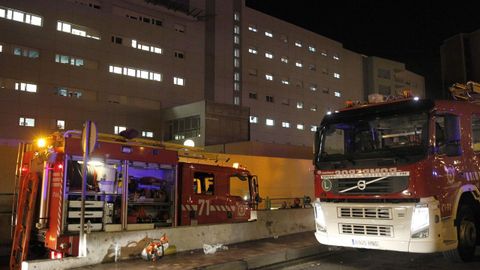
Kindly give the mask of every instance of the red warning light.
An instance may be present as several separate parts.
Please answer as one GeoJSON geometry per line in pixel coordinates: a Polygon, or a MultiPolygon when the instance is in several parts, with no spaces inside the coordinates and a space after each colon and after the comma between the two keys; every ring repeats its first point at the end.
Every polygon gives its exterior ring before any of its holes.
{"type": "Polygon", "coordinates": [[[28,170],[28,165],[27,167],[26,165],[22,167],[21,170],[23,172],[27,172],[28,170]]]}
{"type": "Polygon", "coordinates": [[[63,165],[62,164],[58,164],[57,167],[58,170],[62,170],[63,169],[63,165]]]}

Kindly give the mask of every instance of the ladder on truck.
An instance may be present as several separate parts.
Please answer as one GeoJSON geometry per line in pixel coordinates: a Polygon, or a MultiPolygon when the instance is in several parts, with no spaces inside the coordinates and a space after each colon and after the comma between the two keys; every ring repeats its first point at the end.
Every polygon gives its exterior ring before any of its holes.
{"type": "Polygon", "coordinates": [[[29,242],[30,238],[36,201],[36,197],[38,190],[39,182],[39,178],[36,173],[30,172],[21,177],[20,187],[18,197],[18,207],[16,213],[16,225],[14,229],[12,248],[10,260],[10,269],[21,269],[22,262],[27,259],[29,242]]]}
{"type": "Polygon", "coordinates": [[[468,82],[464,84],[458,83],[453,84],[449,89],[452,95],[455,100],[461,100],[468,101],[473,103],[480,104],[480,84],[472,81],[468,81],[468,82]]]}

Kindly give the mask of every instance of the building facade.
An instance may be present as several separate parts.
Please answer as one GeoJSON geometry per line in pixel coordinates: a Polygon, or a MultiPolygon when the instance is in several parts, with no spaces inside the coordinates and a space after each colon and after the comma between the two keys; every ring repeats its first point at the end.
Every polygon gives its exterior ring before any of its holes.
{"type": "Polygon", "coordinates": [[[420,97],[425,97],[425,84],[424,77],[407,70],[404,63],[402,63],[391,60],[373,56],[369,57],[365,56],[364,58],[365,100],[369,96],[367,95],[376,93],[388,96],[391,95],[395,96],[397,95],[401,95],[404,90],[407,90],[411,91],[412,95],[420,97]]]}
{"type": "Polygon", "coordinates": [[[444,93],[448,93],[448,88],[455,83],[464,83],[468,81],[473,81],[480,82],[480,29],[470,33],[462,33],[454,36],[444,41],[440,49],[441,57],[442,77],[442,81],[444,93]]]}
{"type": "MultiPolygon", "coordinates": [[[[287,145],[310,150],[314,131],[326,112],[335,110],[343,106],[345,100],[360,100],[364,98],[365,62],[364,56],[346,49],[338,42],[247,7],[243,0],[195,0],[185,1],[159,0],[155,1],[133,0],[64,0],[24,1],[0,0],[0,7],[0,104],[0,113],[4,119],[0,124],[2,140],[29,139],[58,130],[81,129],[86,119],[95,121],[101,133],[118,133],[127,128],[136,128],[143,137],[182,143],[186,139],[193,139],[197,146],[224,145],[239,142],[252,142],[269,145],[287,145]]],[[[400,68],[393,68],[391,92],[418,78],[399,63],[400,68]]]]}

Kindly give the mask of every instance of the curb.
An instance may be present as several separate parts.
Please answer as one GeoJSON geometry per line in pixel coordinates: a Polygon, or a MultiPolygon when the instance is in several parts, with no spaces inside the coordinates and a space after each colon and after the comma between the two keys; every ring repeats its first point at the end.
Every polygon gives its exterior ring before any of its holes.
{"type": "Polygon", "coordinates": [[[288,248],[280,252],[274,254],[264,255],[260,255],[229,262],[209,265],[197,268],[195,269],[202,270],[218,270],[222,269],[237,270],[241,270],[254,269],[271,265],[281,263],[312,256],[317,255],[325,254],[329,252],[329,249],[323,246],[315,245],[305,247],[293,249],[294,248],[288,248]]]}

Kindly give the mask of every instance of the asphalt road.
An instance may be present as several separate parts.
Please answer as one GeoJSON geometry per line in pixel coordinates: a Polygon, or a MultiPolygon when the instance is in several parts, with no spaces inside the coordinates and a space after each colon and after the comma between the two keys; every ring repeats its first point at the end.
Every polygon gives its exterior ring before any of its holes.
{"type": "Polygon", "coordinates": [[[431,269],[440,270],[469,270],[480,269],[480,248],[477,248],[476,256],[474,261],[469,263],[457,263],[451,262],[444,258],[442,254],[419,254],[395,252],[371,250],[367,250],[343,249],[335,251],[326,256],[317,256],[262,268],[262,270],[278,269],[289,270],[360,270],[358,269],[379,270],[431,269]]]}

